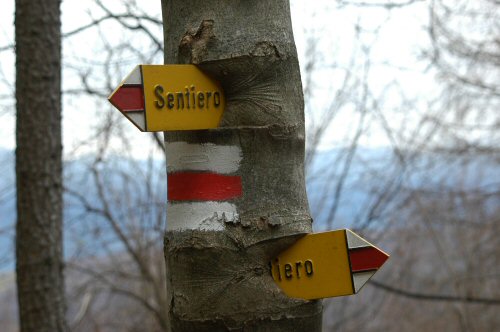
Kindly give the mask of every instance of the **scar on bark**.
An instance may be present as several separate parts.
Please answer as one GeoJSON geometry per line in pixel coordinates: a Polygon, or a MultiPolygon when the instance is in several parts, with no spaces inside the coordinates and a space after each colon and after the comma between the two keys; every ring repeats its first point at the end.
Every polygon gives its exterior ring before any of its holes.
{"type": "Polygon", "coordinates": [[[184,36],[181,40],[179,46],[179,62],[184,63],[190,63],[197,64],[201,62],[203,58],[207,53],[207,45],[216,38],[213,32],[214,20],[203,20],[199,27],[196,31],[187,31],[184,36]]]}

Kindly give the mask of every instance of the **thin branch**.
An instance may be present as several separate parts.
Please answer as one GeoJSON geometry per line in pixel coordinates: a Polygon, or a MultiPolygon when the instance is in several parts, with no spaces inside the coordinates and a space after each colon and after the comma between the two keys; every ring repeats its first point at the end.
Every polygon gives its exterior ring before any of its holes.
{"type": "Polygon", "coordinates": [[[426,0],[408,0],[405,2],[389,2],[391,1],[385,2],[365,2],[363,1],[359,2],[340,0],[338,1],[339,5],[343,5],[361,7],[379,7],[387,9],[401,8],[425,1],[426,0]]]}
{"type": "Polygon", "coordinates": [[[459,302],[480,304],[489,305],[500,305],[500,299],[490,298],[485,298],[469,296],[465,296],[463,297],[447,295],[435,294],[429,294],[413,292],[393,287],[370,279],[369,283],[375,287],[395,294],[401,296],[417,300],[437,301],[452,302],[459,302]]]}
{"type": "Polygon", "coordinates": [[[14,50],[15,46],[14,44],[7,44],[9,45],[1,46],[0,47],[0,52],[6,51],[9,50],[14,50]]]}
{"type": "Polygon", "coordinates": [[[144,32],[151,40],[156,46],[158,50],[163,50],[163,45],[161,41],[157,39],[155,35],[145,26],[141,22],[141,21],[138,17],[131,15],[131,18],[134,18],[138,23],[135,25],[128,24],[118,15],[113,14],[112,12],[99,1],[96,1],[96,4],[110,16],[116,19],[116,21],[124,27],[131,30],[140,30],[144,32]]]}
{"type": "Polygon", "coordinates": [[[109,287],[110,292],[117,294],[121,294],[130,298],[136,301],[141,304],[155,315],[160,325],[165,328],[166,327],[166,323],[163,316],[161,311],[143,297],[130,290],[118,287],[116,283],[109,279],[103,274],[94,270],[69,262],[67,262],[66,266],[77,271],[79,271],[93,277],[95,279],[101,281],[105,285],[109,287]]]}
{"type": "MultiPolygon", "coordinates": [[[[141,20],[148,21],[155,24],[161,25],[162,21],[149,16],[144,15],[140,16],[129,14],[112,14],[108,12],[107,15],[97,19],[95,19],[91,22],[87,24],[77,28],[73,30],[62,34],[63,38],[67,38],[91,28],[96,26],[105,21],[109,20],[134,19],[139,21],[141,20]]],[[[0,51],[2,50],[0,47],[0,51]]]]}
{"type": "MultiPolygon", "coordinates": [[[[111,20],[115,20],[120,22],[123,26],[125,24],[120,20],[127,19],[134,19],[138,21],[146,21],[154,24],[161,25],[162,21],[153,17],[145,15],[121,14],[113,14],[108,11],[106,15],[97,19],[95,19],[88,23],[82,26],[68,32],[62,33],[62,38],[68,38],[92,28],[97,26],[106,21],[111,20]]],[[[128,28],[135,29],[142,29],[153,41],[159,48],[161,45],[148,29],[145,28],[142,24],[138,24],[136,27],[132,27],[128,26],[128,28]]],[[[4,46],[0,46],[0,52],[11,50],[14,50],[15,44],[12,43],[4,46]]]]}

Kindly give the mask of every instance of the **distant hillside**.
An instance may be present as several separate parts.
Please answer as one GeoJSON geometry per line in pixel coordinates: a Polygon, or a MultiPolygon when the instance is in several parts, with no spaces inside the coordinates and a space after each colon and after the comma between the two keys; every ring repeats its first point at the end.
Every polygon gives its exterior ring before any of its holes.
{"type": "Polygon", "coordinates": [[[13,238],[14,234],[13,226],[16,218],[15,197],[15,183],[14,152],[2,149],[0,149],[0,233],[0,272],[13,269],[12,258],[13,258],[14,242],[13,238]]]}
{"type": "Polygon", "coordinates": [[[345,171],[347,156],[343,150],[332,150],[319,153],[307,175],[307,187],[311,210],[314,217],[316,229],[348,227],[363,225],[363,221],[372,218],[376,225],[378,217],[386,214],[407,198],[406,194],[412,191],[427,191],[431,194],[437,195],[456,192],[464,192],[484,195],[488,200],[487,204],[492,208],[500,203],[500,169],[498,160],[493,156],[486,155],[480,156],[457,156],[433,153],[405,153],[402,159],[387,148],[368,149],[359,147],[350,160],[348,171],[345,171]],[[330,219],[333,214],[335,219],[330,219]]]}
{"type": "MultiPolygon", "coordinates": [[[[441,155],[427,154],[416,155],[407,161],[408,165],[403,168],[390,149],[365,149],[358,149],[352,159],[348,172],[344,173],[345,156],[341,150],[333,150],[319,153],[307,174],[307,188],[315,229],[350,227],[359,227],[365,220],[373,218],[371,225],[383,225],[383,217],[407,197],[403,194],[411,190],[426,190],[436,193],[453,190],[491,192],[490,205],[500,205],[498,193],[500,186],[500,168],[497,161],[487,156],[474,158],[462,157],[443,160],[441,155]],[[340,187],[339,179],[345,174],[345,179],[340,187]],[[335,206],[336,196],[339,202],[335,206]],[[336,207],[335,215],[331,211],[336,207]]],[[[110,208],[121,213],[156,213],[163,205],[166,192],[163,167],[159,161],[153,165],[145,161],[131,162],[122,158],[115,158],[111,163],[99,165],[108,191],[117,195],[127,190],[127,197],[114,199],[111,204],[121,204],[110,208]],[[156,169],[155,176],[154,198],[160,206],[154,209],[144,209],[126,208],[123,204],[147,204],[145,196],[152,194],[142,187],[142,181],[149,181],[151,169],[156,169]]],[[[3,231],[0,235],[0,271],[13,270],[13,227],[15,220],[15,188],[14,151],[0,150],[0,169],[2,173],[0,180],[0,222],[3,231]]],[[[81,203],[72,195],[66,194],[64,215],[66,224],[66,252],[72,255],[80,243],[84,243],[88,246],[95,238],[85,220],[91,220],[95,224],[100,218],[95,215],[89,215],[81,203]]],[[[79,193],[95,206],[99,206],[99,201],[90,170],[91,158],[83,158],[65,163],[65,186],[79,193]]],[[[144,220],[148,215],[140,215],[144,220]]]]}

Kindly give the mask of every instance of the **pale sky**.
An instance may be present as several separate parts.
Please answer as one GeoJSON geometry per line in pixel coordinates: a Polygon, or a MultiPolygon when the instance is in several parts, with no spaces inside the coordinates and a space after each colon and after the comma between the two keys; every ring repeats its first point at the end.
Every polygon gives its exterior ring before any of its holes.
{"type": "MultiPolygon", "coordinates": [[[[394,11],[389,17],[387,10],[372,8],[361,10],[356,7],[337,11],[333,1],[321,0],[310,1],[292,0],[292,19],[295,37],[301,65],[305,63],[306,36],[313,36],[317,41],[317,47],[321,52],[320,65],[313,81],[315,97],[311,104],[319,109],[325,106],[336,87],[342,83],[342,77],[328,66],[335,61],[336,65],[348,64],[354,45],[355,24],[358,23],[366,29],[378,30],[377,36],[373,33],[363,33],[362,37],[365,42],[372,44],[371,55],[375,60],[370,73],[369,80],[374,91],[380,90],[390,82],[396,81],[405,94],[426,94],[430,92],[432,79],[415,60],[418,56],[419,46],[426,42],[425,34],[422,29],[426,19],[425,3],[394,11]]],[[[65,151],[71,151],[96,122],[96,117],[110,111],[110,107],[105,99],[97,103],[66,96],[63,107],[63,132],[65,151]]],[[[0,54],[0,70],[7,78],[7,82],[0,82],[0,131],[1,135],[0,148],[13,149],[15,144],[14,100],[6,97],[13,94],[14,70],[14,57],[12,51],[5,51],[0,54]]],[[[71,38],[64,43],[65,67],[77,66],[81,60],[91,61],[94,53],[99,51],[93,44],[93,40],[97,38],[95,31],[84,36],[88,42],[82,45],[80,36],[71,38]]],[[[91,15],[98,18],[101,13],[89,13],[87,7],[91,3],[86,1],[67,0],[62,2],[62,31],[66,32],[89,22],[91,15]]],[[[14,0],[8,0],[3,2],[3,9],[0,13],[0,47],[12,43],[14,33],[13,28],[14,0]]],[[[352,120],[352,115],[348,108],[339,114],[329,131],[327,141],[320,147],[327,149],[344,138],[348,122],[352,120]]],[[[387,142],[386,138],[374,129],[373,134],[360,143],[366,146],[384,146],[387,142]]],[[[148,13],[157,12],[161,18],[160,0],[140,2],[148,13]]],[[[125,123],[130,128],[132,140],[149,144],[149,140],[131,124],[125,123]]],[[[126,63],[123,67],[124,75],[138,64],[132,59],[128,62],[124,59],[126,63]]],[[[64,77],[63,88],[68,88],[76,78],[66,73],[64,77]]],[[[139,157],[144,150],[140,148],[133,154],[139,157]]],[[[116,77],[117,83],[125,77],[116,77]]],[[[393,119],[397,122],[397,114],[393,119]]]]}

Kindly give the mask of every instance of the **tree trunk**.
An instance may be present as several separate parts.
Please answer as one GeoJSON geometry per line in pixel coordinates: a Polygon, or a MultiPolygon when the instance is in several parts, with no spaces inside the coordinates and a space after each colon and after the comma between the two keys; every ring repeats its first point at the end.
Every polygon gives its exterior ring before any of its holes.
{"type": "Polygon", "coordinates": [[[165,248],[170,331],[321,331],[321,302],[306,301],[289,298],[282,293],[271,277],[270,260],[302,235],[311,231],[311,222],[305,189],[303,164],[304,154],[304,124],[303,99],[299,68],[292,31],[288,1],[168,0],[162,0],[165,43],[165,63],[195,63],[221,83],[228,101],[219,129],[212,130],[173,132],[165,133],[169,186],[165,248]],[[222,183],[222,190],[203,198],[187,199],[172,197],[172,186],[184,185],[194,192],[210,192],[222,183]],[[230,191],[229,195],[218,195],[225,190],[230,191]],[[192,183],[193,178],[204,179],[192,183]]]}
{"type": "Polygon", "coordinates": [[[16,138],[17,144],[16,157],[17,205],[16,251],[16,264],[20,325],[21,331],[66,331],[63,278],[62,235],[62,201],[61,80],[60,0],[35,1],[17,0],[15,17],[16,35],[16,93],[17,109],[16,138]]]}

